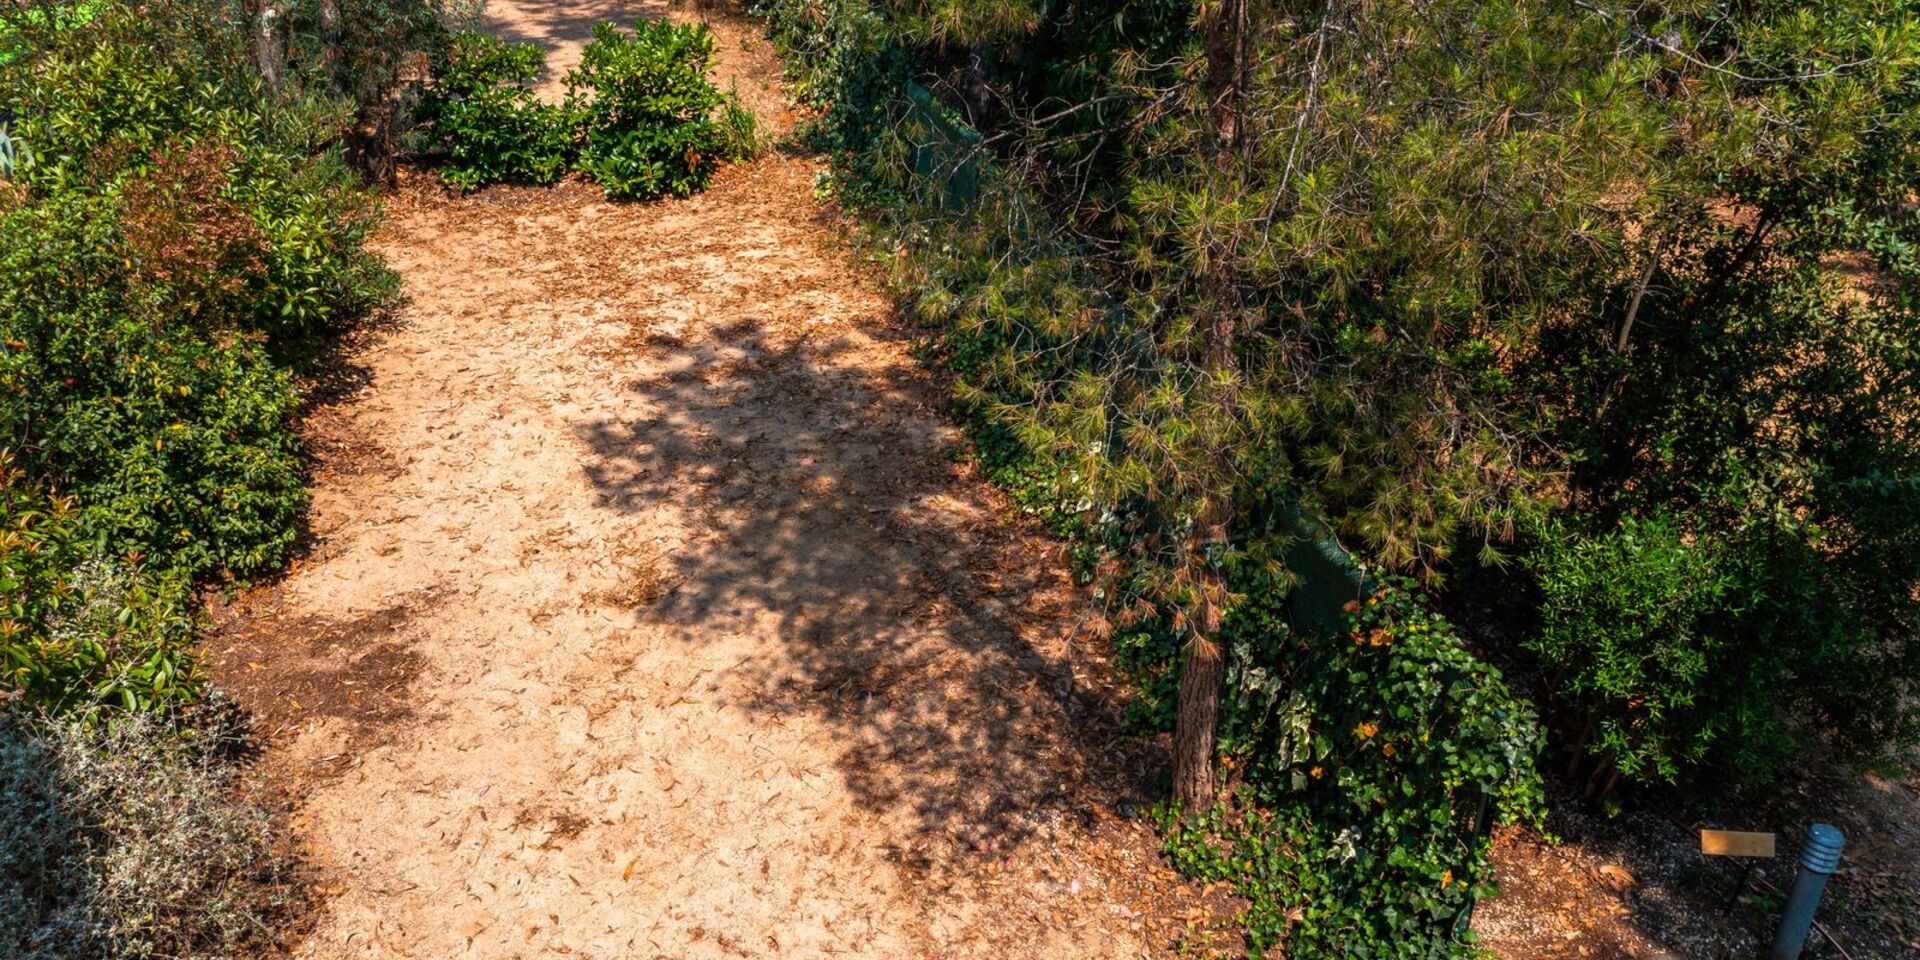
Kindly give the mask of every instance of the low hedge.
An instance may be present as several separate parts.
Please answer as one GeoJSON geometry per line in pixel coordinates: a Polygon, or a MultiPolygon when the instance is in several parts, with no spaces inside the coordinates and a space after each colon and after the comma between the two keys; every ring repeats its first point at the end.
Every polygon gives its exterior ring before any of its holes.
{"type": "Polygon", "coordinates": [[[441,171],[443,183],[462,191],[497,182],[549,184],[576,169],[601,185],[610,197],[627,200],[689,195],[705,188],[721,161],[743,159],[759,149],[752,114],[708,80],[715,41],[704,25],[640,19],[630,33],[599,23],[578,67],[564,77],[569,93],[560,105],[541,102],[529,87],[544,68],[545,54],[536,44],[508,42],[476,31],[456,34],[447,60],[437,69],[426,112],[449,156],[441,171]]]}

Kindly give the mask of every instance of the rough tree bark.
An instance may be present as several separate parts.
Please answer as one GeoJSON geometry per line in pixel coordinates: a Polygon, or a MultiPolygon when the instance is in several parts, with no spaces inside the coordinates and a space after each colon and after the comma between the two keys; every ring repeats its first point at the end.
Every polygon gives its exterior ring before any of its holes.
{"type": "MultiPolygon", "coordinates": [[[[1213,770],[1220,687],[1224,671],[1224,653],[1217,639],[1228,586],[1208,556],[1226,545],[1233,513],[1231,452],[1223,446],[1212,452],[1205,478],[1205,504],[1187,556],[1200,592],[1200,611],[1189,621],[1190,633],[1183,655],[1174,746],[1174,796],[1189,811],[1198,811],[1212,804],[1215,790],[1213,770]]],[[[1206,27],[1207,84],[1216,171],[1225,180],[1232,176],[1243,148],[1243,106],[1248,78],[1246,0],[1215,0],[1206,27]]],[[[1205,355],[1211,374],[1206,381],[1223,384],[1220,396],[1211,398],[1223,417],[1237,416],[1232,388],[1240,301],[1232,241],[1216,234],[1203,280],[1203,297],[1212,316],[1205,328],[1205,355]]]]}
{"type": "Polygon", "coordinates": [[[1196,813],[1211,805],[1214,794],[1213,759],[1220,687],[1224,671],[1224,655],[1215,637],[1216,631],[1197,626],[1192,631],[1184,650],[1179,689],[1174,749],[1175,754],[1174,797],[1187,812],[1196,813]]]}
{"type": "Polygon", "coordinates": [[[282,12],[278,0],[261,0],[256,11],[253,33],[254,62],[269,90],[276,90],[280,87],[284,69],[284,50],[281,44],[278,22],[282,12]]]}

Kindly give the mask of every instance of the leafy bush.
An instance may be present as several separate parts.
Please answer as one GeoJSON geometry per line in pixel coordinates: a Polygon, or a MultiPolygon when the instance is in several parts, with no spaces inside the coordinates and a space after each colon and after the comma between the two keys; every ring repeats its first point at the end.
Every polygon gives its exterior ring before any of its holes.
{"type": "Polygon", "coordinates": [[[218,759],[223,735],[207,729],[179,733],[158,719],[142,715],[50,721],[0,713],[0,842],[0,954],[25,960],[94,960],[98,958],[212,958],[239,955],[248,947],[271,944],[273,926],[289,906],[294,886],[291,864],[276,854],[277,837],[269,811],[238,794],[231,770],[218,759]]]}
{"type": "Polygon", "coordinates": [[[1920,658],[1910,626],[1915,599],[1897,588],[1912,534],[1913,494],[1896,483],[1881,481],[1847,486],[1880,504],[1856,514],[1853,526],[1827,528],[1804,516],[1750,518],[1729,529],[1698,513],[1682,517],[1625,515],[1616,525],[1592,534],[1564,522],[1551,526],[1525,561],[1540,594],[1539,627],[1523,644],[1538,657],[1559,707],[1580,724],[1574,748],[1599,761],[1587,779],[1588,793],[1607,798],[1617,782],[1747,784],[1763,782],[1813,738],[1898,766],[1900,745],[1915,742],[1920,718],[1905,695],[1920,658]]]}
{"type": "MultiPolygon", "coordinates": [[[[1582,745],[1620,774],[1635,779],[1673,781],[1681,771],[1702,764],[1719,741],[1772,685],[1767,683],[1743,694],[1748,673],[1734,661],[1762,662],[1757,651],[1732,651],[1710,620],[1730,612],[1736,581],[1713,546],[1688,538],[1671,519],[1630,519],[1599,536],[1583,537],[1561,525],[1549,529],[1525,562],[1538,576],[1544,600],[1541,608],[1542,628],[1525,643],[1541,660],[1553,690],[1591,725],[1582,745]]],[[[1744,735],[1757,741],[1760,730],[1747,730],[1744,735]]]]}
{"type": "Polygon", "coordinates": [[[645,19],[638,21],[631,37],[608,24],[598,24],[577,68],[565,78],[582,120],[580,168],[605,188],[609,196],[628,198],[687,196],[705,187],[730,144],[739,139],[713,117],[726,99],[706,77],[715,44],[704,24],[680,25],[645,19]]]}
{"type": "Polygon", "coordinates": [[[57,711],[106,703],[133,710],[165,708],[186,701],[199,692],[200,679],[190,657],[193,621],[189,612],[187,584],[178,576],[147,575],[131,559],[102,557],[96,545],[79,539],[76,510],[71,498],[50,498],[37,489],[0,452],[0,702],[18,699],[57,711]]]}
{"type": "Polygon", "coordinates": [[[0,96],[19,108],[16,132],[30,150],[0,202],[8,243],[0,252],[0,295],[9,305],[0,328],[0,445],[16,450],[15,465],[48,487],[77,496],[81,535],[116,555],[138,549],[153,570],[193,575],[260,570],[284,557],[305,499],[291,417],[297,399],[285,364],[343,318],[391,297],[394,279],[364,246],[376,212],[334,148],[314,155],[310,128],[244,96],[247,86],[213,84],[191,52],[127,39],[140,28],[138,16],[114,7],[87,28],[63,33],[0,76],[0,96]]]}
{"type": "Polygon", "coordinates": [[[32,156],[15,177],[31,200],[59,203],[85,198],[115,198],[114,217],[122,220],[145,265],[169,271],[163,278],[201,283],[217,273],[224,300],[183,304],[205,326],[224,323],[295,341],[321,334],[338,317],[355,315],[394,295],[395,279],[364,246],[378,213],[370,197],[340,160],[338,146],[315,145],[327,135],[325,114],[297,101],[281,106],[250,101],[217,73],[209,73],[192,50],[175,50],[126,36],[138,29],[118,7],[86,30],[72,32],[25,64],[0,76],[0,95],[19,112],[14,132],[32,156]],[[178,255],[189,257],[180,264],[164,263],[178,255]]]}
{"type": "MultiPolygon", "coordinates": [[[[63,196],[0,213],[10,235],[25,241],[0,251],[0,291],[15,308],[0,319],[0,391],[11,400],[0,408],[0,437],[22,452],[22,465],[80,497],[82,524],[92,538],[147,552],[159,566],[191,573],[257,570],[278,560],[293,541],[293,522],[304,504],[296,442],[288,421],[297,400],[288,374],[271,360],[257,335],[229,328],[199,329],[201,296],[237,298],[245,280],[216,268],[168,278],[168,271],[192,269],[186,256],[167,256],[147,273],[126,268],[136,255],[117,226],[111,197],[63,196]]],[[[162,248],[193,241],[177,236],[162,248]]]]}
{"type": "Polygon", "coordinates": [[[22,3],[0,18],[0,66],[4,66],[23,56],[30,54],[38,37],[86,25],[108,4],[101,0],[80,0],[80,2],[22,3]]]}
{"type": "Polygon", "coordinates": [[[268,812],[244,800],[218,758],[232,735],[201,724],[203,681],[191,658],[195,580],[262,570],[285,557],[306,499],[291,419],[297,398],[289,370],[342,321],[392,297],[395,279],[364,246],[378,211],[342,159],[340,139],[355,106],[329,90],[287,85],[268,95],[247,60],[247,32],[238,7],[223,0],[149,0],[143,3],[91,2],[19,46],[0,74],[13,160],[0,194],[0,522],[0,864],[0,954],[25,958],[228,957],[265,944],[290,892],[268,812]]]}
{"type": "Polygon", "coordinates": [[[426,112],[450,152],[442,180],[463,191],[494,182],[553,183],[572,165],[602,185],[611,197],[636,199],[689,195],[705,187],[721,159],[749,159],[761,150],[755,116],[733,97],[721,94],[706,77],[714,43],[703,25],[681,25],[641,19],[630,37],[608,23],[597,25],[579,67],[566,76],[569,93],[564,106],[542,103],[527,87],[542,71],[545,53],[536,45],[510,43],[471,30],[454,35],[450,54],[438,71],[426,112]]]}
{"type": "Polygon", "coordinates": [[[352,115],[341,133],[348,163],[375,180],[391,180],[400,143],[421,122],[424,88],[421,66],[445,59],[452,37],[449,24],[476,5],[457,0],[328,0],[321,3],[287,3],[278,19],[287,35],[288,62],[301,88],[344,100],[352,115]]]}
{"type": "Polygon", "coordinates": [[[767,145],[760,129],[757,116],[738,99],[737,92],[730,91],[723,99],[718,125],[719,129],[719,150],[722,157],[731,162],[740,162],[759,157],[765,150],[767,145]]]}
{"type": "MultiPolygon", "coordinates": [[[[912,46],[897,36],[898,25],[890,21],[883,7],[865,0],[754,0],[750,9],[766,22],[768,33],[782,53],[793,97],[815,109],[800,130],[803,139],[834,157],[835,188],[863,195],[877,191],[888,192],[888,201],[898,199],[893,190],[903,184],[910,146],[899,133],[909,107],[906,81],[924,69],[912,46]]],[[[867,206],[867,214],[881,218],[899,213],[878,202],[867,206]]]]}
{"type": "Polygon", "coordinates": [[[490,183],[507,182],[551,184],[565,175],[574,155],[573,119],[568,108],[541,102],[529,87],[544,69],[545,53],[536,43],[511,43],[482,32],[464,31],[455,35],[445,62],[436,77],[428,114],[450,153],[442,179],[455,189],[468,190],[490,183]]]}
{"type": "Polygon", "coordinates": [[[1247,921],[1250,944],[1258,952],[1284,943],[1287,957],[1443,957],[1467,954],[1466,918],[1476,898],[1490,893],[1487,831],[1496,822],[1537,822],[1544,812],[1544,794],[1534,765],[1544,743],[1532,710],[1510,693],[1498,671],[1469,653],[1452,627],[1405,583],[1394,582],[1352,607],[1345,635],[1317,636],[1285,630],[1280,591],[1264,591],[1228,625],[1234,660],[1228,679],[1238,735],[1221,738],[1243,783],[1238,812],[1215,810],[1189,820],[1169,811],[1162,818],[1175,864],[1206,879],[1231,880],[1252,903],[1247,921]]]}

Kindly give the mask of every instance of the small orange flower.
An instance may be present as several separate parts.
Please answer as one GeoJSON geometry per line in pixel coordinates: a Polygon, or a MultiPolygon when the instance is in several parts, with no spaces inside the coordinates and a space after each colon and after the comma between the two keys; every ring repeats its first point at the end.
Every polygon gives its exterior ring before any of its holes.
{"type": "Polygon", "coordinates": [[[1391,742],[1383,744],[1382,749],[1383,755],[1390,757],[1396,753],[1396,747],[1391,742]]]}
{"type": "Polygon", "coordinates": [[[1362,739],[1369,739],[1376,735],[1378,731],[1377,725],[1369,722],[1362,722],[1354,728],[1353,733],[1358,737],[1362,739]]]}

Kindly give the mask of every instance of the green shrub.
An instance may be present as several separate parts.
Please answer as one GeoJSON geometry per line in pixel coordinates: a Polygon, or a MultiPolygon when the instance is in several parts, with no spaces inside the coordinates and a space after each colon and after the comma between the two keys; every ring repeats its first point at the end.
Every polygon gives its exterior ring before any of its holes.
{"type": "Polygon", "coordinates": [[[766,150],[766,144],[756,115],[739,100],[737,93],[730,91],[723,100],[719,121],[719,150],[722,157],[731,162],[743,162],[760,156],[766,150]]]}
{"type": "Polygon", "coordinates": [[[296,343],[325,332],[339,318],[358,314],[394,296],[397,281],[363,245],[378,218],[373,199],[341,161],[323,110],[295,99],[284,104],[249,101],[241,81],[223,82],[192,59],[195,53],[128,40],[127,12],[116,9],[91,28],[61,35],[62,42],[0,77],[0,96],[19,113],[12,132],[32,158],[15,175],[30,202],[57,203],[112,197],[125,236],[108,238],[129,245],[120,261],[135,268],[135,292],[185,284],[223,291],[223,299],[179,303],[203,328],[227,324],[296,343]]]}
{"type": "Polygon", "coordinates": [[[142,25],[138,15],[114,6],[87,27],[61,34],[0,75],[0,96],[20,112],[15,131],[29,155],[0,194],[0,218],[9,241],[0,250],[0,411],[0,446],[16,451],[15,465],[46,487],[77,496],[80,535],[113,556],[139,550],[152,570],[193,576],[262,570],[285,557],[306,501],[291,418],[298,401],[286,366],[337,324],[392,297],[396,281],[364,244],[378,213],[334,146],[315,148],[316,119],[296,101],[253,101],[246,83],[216,83],[192,48],[130,41],[142,25]]]}
{"type": "Polygon", "coordinates": [[[426,84],[418,65],[444,61],[453,38],[449,25],[478,6],[457,0],[331,0],[327,3],[290,3],[283,6],[281,20],[288,35],[288,64],[302,90],[321,91],[342,102],[347,121],[341,134],[348,163],[373,179],[391,180],[396,156],[421,124],[426,84]]]}
{"type": "Polygon", "coordinates": [[[206,729],[175,730],[157,718],[140,715],[42,720],[0,713],[0,856],[0,955],[28,960],[98,960],[102,958],[227,958],[274,943],[273,926],[289,908],[295,889],[292,865],[276,854],[277,835],[269,811],[238,793],[231,769],[218,758],[227,735],[206,729]]]}
{"type": "Polygon", "coordinates": [[[192,623],[188,586],[183,577],[145,574],[131,559],[102,556],[95,543],[80,539],[75,506],[70,498],[47,497],[0,451],[0,702],[19,700],[38,708],[61,711],[105,703],[133,710],[165,708],[186,701],[199,692],[201,682],[191,660],[192,623]]]}
{"type": "MultiPolygon", "coordinates": [[[[805,140],[831,154],[842,186],[860,194],[875,186],[897,184],[907,163],[905,153],[891,150],[897,139],[908,109],[907,80],[924,72],[924,66],[881,7],[866,0],[753,0],[751,10],[766,22],[768,33],[782,53],[793,96],[816,112],[800,129],[805,140]]],[[[877,206],[868,212],[882,214],[877,206]]]]}
{"type": "Polygon", "coordinates": [[[1265,590],[1234,614],[1229,699],[1228,765],[1243,779],[1238,812],[1214,811],[1192,819],[1165,814],[1169,852],[1177,864],[1208,879],[1231,880],[1252,903],[1246,924],[1255,953],[1284,943],[1288,958],[1467,956],[1466,917],[1476,899],[1490,892],[1487,830],[1496,822],[1538,822],[1545,806],[1535,763],[1544,741],[1532,710],[1508,690],[1498,671],[1469,652],[1450,624],[1432,612],[1408,584],[1394,582],[1352,608],[1348,633],[1314,637],[1284,630],[1283,593],[1265,590]]]}
{"type": "Polygon", "coordinates": [[[1754,518],[1729,529],[1699,515],[1627,517],[1595,534],[1565,522],[1551,525],[1525,561],[1540,594],[1539,627],[1523,644],[1538,659],[1558,706],[1579,724],[1574,747],[1598,762],[1587,778],[1588,793],[1606,797],[1616,783],[1761,784],[1808,743],[1817,740],[1896,767],[1904,761],[1898,751],[1920,734],[1906,690],[1920,663],[1910,625],[1913,597],[1893,588],[1911,541],[1912,492],[1895,483],[1862,484],[1846,493],[1887,501],[1855,516],[1871,522],[1832,528],[1791,517],[1754,518]]]}
{"type": "MultiPolygon", "coordinates": [[[[296,518],[305,504],[296,439],[289,422],[298,401],[288,373],[271,359],[259,335],[225,326],[216,311],[195,311],[209,299],[237,301],[249,283],[219,266],[194,272],[187,256],[168,256],[145,272],[117,224],[114,198],[67,195],[0,213],[9,235],[22,241],[0,249],[0,293],[12,307],[0,321],[0,442],[21,451],[20,466],[80,498],[80,523],[87,537],[121,550],[143,550],[157,568],[193,574],[254,571],[278,562],[292,543],[296,518]]],[[[170,250],[193,240],[177,236],[156,244],[170,250]]]]}
{"type": "Polygon", "coordinates": [[[719,161],[749,159],[762,149],[756,119],[736,98],[721,94],[706,77],[714,42],[703,26],[639,20],[631,37],[608,24],[599,24],[578,68],[565,77],[570,92],[563,107],[540,102],[527,87],[543,69],[544,53],[537,45],[508,43],[478,31],[455,34],[450,54],[438,72],[427,111],[450,154],[442,180],[461,190],[496,182],[553,183],[573,164],[617,198],[687,196],[706,186],[719,161]]]}
{"type": "Polygon", "coordinates": [[[448,150],[448,162],[442,169],[442,180],[457,189],[468,190],[490,183],[509,182],[551,184],[565,175],[574,154],[572,117],[568,108],[541,102],[529,88],[544,68],[545,52],[535,43],[510,43],[482,32],[464,31],[454,35],[449,52],[436,77],[427,113],[448,150]]]}
{"type": "MultiPolygon", "coordinates": [[[[1525,644],[1538,657],[1558,698],[1590,725],[1583,746],[1626,778],[1673,782],[1682,770],[1702,765],[1743,711],[1743,684],[1728,673],[1733,658],[1765,660],[1760,651],[1732,651],[1712,620],[1732,613],[1737,582],[1714,546],[1689,537],[1672,520],[1628,518],[1617,528],[1590,538],[1559,524],[1545,531],[1540,548],[1526,556],[1542,590],[1541,627],[1525,644]]],[[[1741,735],[1756,740],[1761,731],[1745,730],[1741,735]]]]}
{"type": "Polygon", "coordinates": [[[604,187],[609,196],[622,198],[685,197],[705,187],[730,146],[739,138],[713,116],[726,100],[706,77],[715,42],[703,24],[680,25],[644,19],[637,22],[631,37],[608,24],[597,25],[579,66],[565,78],[583,123],[580,168],[604,187]]]}

